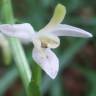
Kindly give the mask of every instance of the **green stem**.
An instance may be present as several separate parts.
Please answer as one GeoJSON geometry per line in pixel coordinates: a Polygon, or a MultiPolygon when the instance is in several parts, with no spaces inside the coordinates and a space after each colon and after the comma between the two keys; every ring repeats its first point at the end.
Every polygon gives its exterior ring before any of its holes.
{"type": "MultiPolygon", "coordinates": [[[[20,43],[17,39],[13,38],[9,38],[9,40],[13,54],[15,62],[16,62],[16,65],[18,69],[24,85],[27,95],[28,95],[28,89],[27,89],[29,84],[31,81],[32,75],[29,65],[27,61],[22,47],[20,43]]],[[[8,23],[12,24],[15,23],[14,20],[13,12],[12,9],[11,0],[2,0],[2,15],[3,23],[8,23]]]]}
{"type": "Polygon", "coordinates": [[[32,66],[34,69],[33,71],[32,69],[32,73],[33,79],[38,86],[40,87],[41,79],[41,68],[35,63],[33,63],[32,66]]]}

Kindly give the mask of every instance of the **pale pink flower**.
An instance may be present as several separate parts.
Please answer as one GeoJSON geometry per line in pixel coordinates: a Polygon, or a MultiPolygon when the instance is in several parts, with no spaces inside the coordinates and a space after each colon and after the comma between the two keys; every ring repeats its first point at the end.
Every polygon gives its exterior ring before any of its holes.
{"type": "Polygon", "coordinates": [[[7,36],[19,38],[19,39],[24,40],[30,42],[32,42],[34,46],[32,53],[32,56],[34,60],[53,80],[55,78],[58,72],[59,66],[59,61],[56,55],[50,50],[56,48],[60,45],[60,41],[59,36],[65,36],[82,37],[87,38],[92,37],[92,34],[86,31],[79,28],[64,24],[60,24],[63,20],[65,16],[66,12],[66,10],[64,6],[60,4],[58,4],[55,9],[55,11],[53,16],[49,23],[43,28],[38,32],[37,32],[33,29],[32,25],[28,24],[30,23],[16,24],[4,24],[0,25],[0,29],[1,33],[2,33],[7,36]]]}

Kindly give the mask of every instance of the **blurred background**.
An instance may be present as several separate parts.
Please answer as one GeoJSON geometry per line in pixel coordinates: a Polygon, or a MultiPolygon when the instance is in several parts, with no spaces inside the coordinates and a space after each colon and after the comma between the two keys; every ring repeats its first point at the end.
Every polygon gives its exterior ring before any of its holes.
{"type": "MultiPolygon", "coordinates": [[[[42,96],[96,96],[96,42],[96,1],[94,0],[12,0],[14,14],[16,21],[16,23],[20,23],[27,22],[32,24],[32,25],[37,31],[42,28],[47,24],[51,17],[52,17],[55,6],[59,3],[60,3],[66,6],[67,12],[66,16],[63,22],[64,23],[84,29],[92,33],[94,37],[92,38],[87,39],[68,37],[62,37],[61,39],[61,43],[60,47],[53,51],[58,55],[60,62],[60,70],[58,75],[55,80],[50,79],[42,70],[42,81],[40,86],[41,90],[42,96]]],[[[23,85],[17,69],[16,68],[15,63],[12,57],[12,55],[8,41],[5,37],[1,35],[0,38],[0,96],[26,96],[25,93],[23,85]]],[[[29,64],[32,65],[33,61],[31,56],[33,45],[31,44],[22,44],[26,53],[29,64]]]]}

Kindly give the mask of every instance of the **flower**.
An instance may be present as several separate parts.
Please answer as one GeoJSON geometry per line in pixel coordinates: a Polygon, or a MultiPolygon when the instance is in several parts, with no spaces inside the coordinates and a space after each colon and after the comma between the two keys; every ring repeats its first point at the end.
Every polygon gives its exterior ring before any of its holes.
{"type": "Polygon", "coordinates": [[[4,24],[0,25],[0,30],[3,34],[7,36],[19,38],[21,40],[25,40],[29,42],[32,42],[34,46],[32,53],[32,56],[35,62],[39,65],[40,65],[41,68],[53,79],[55,78],[58,72],[59,66],[59,61],[56,55],[50,50],[56,48],[60,45],[60,41],[59,36],[70,36],[79,37],[83,37],[87,38],[88,37],[92,37],[92,34],[83,30],[79,28],[73,27],[69,25],[64,24],[60,24],[63,20],[65,16],[66,12],[66,8],[63,5],[59,4],[58,4],[55,9],[54,14],[52,18],[48,24],[38,32],[37,33],[29,23],[17,24],[4,24]]]}

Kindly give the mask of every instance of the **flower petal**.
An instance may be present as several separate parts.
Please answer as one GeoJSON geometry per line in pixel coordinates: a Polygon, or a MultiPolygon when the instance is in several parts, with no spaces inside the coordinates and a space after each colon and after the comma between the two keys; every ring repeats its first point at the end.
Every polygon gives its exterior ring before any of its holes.
{"type": "Polygon", "coordinates": [[[50,32],[57,36],[67,36],[80,37],[86,37],[84,38],[92,37],[92,34],[86,31],[79,28],[68,25],[64,24],[60,24],[56,26],[57,27],[50,31],[50,32]]]}
{"type": "Polygon", "coordinates": [[[58,4],[55,9],[53,16],[50,21],[44,28],[39,31],[42,32],[40,31],[45,32],[50,29],[54,27],[62,22],[64,18],[66,13],[66,9],[64,5],[60,4],[58,4]]]}
{"type": "Polygon", "coordinates": [[[40,65],[40,66],[53,80],[55,78],[58,72],[59,66],[59,62],[57,56],[49,49],[43,49],[42,47],[42,53],[38,50],[35,48],[33,50],[32,56],[35,62],[39,65],[40,65]]]}
{"type": "Polygon", "coordinates": [[[35,32],[34,31],[34,30],[30,24],[26,23],[22,24],[4,24],[0,25],[0,32],[1,32],[5,35],[11,37],[15,37],[21,39],[26,39],[24,40],[33,41],[31,39],[35,32]]]}

